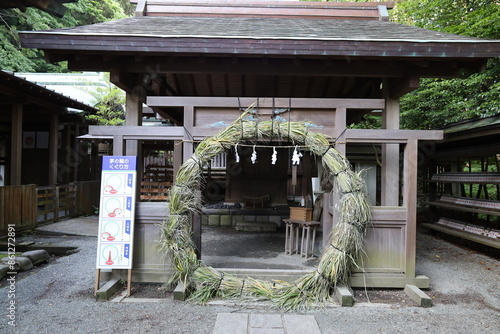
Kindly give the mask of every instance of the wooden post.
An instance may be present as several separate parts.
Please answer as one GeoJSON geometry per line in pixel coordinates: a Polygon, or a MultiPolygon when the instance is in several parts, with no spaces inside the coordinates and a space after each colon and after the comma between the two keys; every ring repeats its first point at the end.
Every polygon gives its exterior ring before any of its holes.
{"type": "Polygon", "coordinates": [[[407,212],[406,239],[406,271],[405,273],[407,278],[415,278],[416,239],[416,218],[417,186],[418,147],[418,142],[414,139],[410,139],[405,147],[404,156],[404,181],[403,204],[406,208],[407,212]]]}
{"type": "Polygon", "coordinates": [[[192,213],[192,219],[193,241],[196,249],[195,250],[198,259],[201,259],[202,243],[202,230],[201,219],[199,214],[194,213],[193,215],[192,213]]]}
{"type": "Polygon", "coordinates": [[[174,141],[173,163],[173,169],[174,183],[178,171],[183,161],[183,156],[182,158],[183,150],[182,141],[174,141]]]}
{"type": "Polygon", "coordinates": [[[334,137],[336,138],[336,142],[335,146],[336,150],[340,152],[341,154],[345,155],[346,151],[345,134],[345,130],[347,125],[346,122],[346,108],[337,108],[335,114],[335,132],[334,137]]]}
{"type": "Polygon", "coordinates": [[[94,296],[98,295],[97,294],[98,289],[99,291],[100,275],[100,269],[96,269],[96,276],[94,290],[94,296]]]}
{"type": "MultiPolygon", "coordinates": [[[[126,93],[126,101],[125,126],[142,126],[142,106],[144,99],[144,92],[139,86],[137,89],[133,89],[126,93]]],[[[126,155],[137,156],[139,155],[139,141],[135,140],[129,140],[126,144],[126,155]]]]}
{"type": "Polygon", "coordinates": [[[49,172],[48,185],[54,185],[58,183],[58,178],[57,174],[58,170],[58,134],[59,120],[58,115],[51,115],[50,123],[49,144],[49,172]]]}
{"type": "Polygon", "coordinates": [[[125,154],[125,145],[123,137],[123,135],[114,135],[113,138],[113,155],[118,156],[126,155],[125,154]]]}
{"type": "Polygon", "coordinates": [[[21,176],[23,141],[23,104],[13,104],[12,110],[11,151],[10,176],[10,185],[21,185],[21,176]]]}
{"type": "Polygon", "coordinates": [[[183,162],[190,158],[193,153],[194,149],[194,145],[192,141],[194,139],[192,138],[194,127],[194,107],[191,105],[186,105],[184,108],[184,129],[185,129],[184,133],[183,154],[183,162]]]}
{"type": "MultiPolygon", "coordinates": [[[[382,144],[382,157],[381,180],[381,206],[399,206],[399,144],[382,144]]],[[[385,129],[399,130],[399,99],[386,98],[386,108],[382,118],[382,127],[385,129]]]]}
{"type": "Polygon", "coordinates": [[[128,298],[131,294],[131,290],[132,276],[132,269],[128,269],[127,278],[127,296],[128,298]]]}

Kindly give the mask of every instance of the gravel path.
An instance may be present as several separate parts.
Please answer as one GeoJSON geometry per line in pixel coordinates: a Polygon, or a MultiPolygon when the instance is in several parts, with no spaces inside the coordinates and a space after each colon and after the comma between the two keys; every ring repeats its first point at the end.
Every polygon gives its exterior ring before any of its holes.
{"type": "MultiPolygon", "coordinates": [[[[28,237],[38,242],[48,242],[59,245],[80,247],[80,251],[69,256],[52,259],[49,263],[18,277],[15,284],[16,320],[17,327],[13,328],[7,324],[8,287],[5,280],[0,281],[1,312],[0,333],[190,333],[211,333],[218,313],[236,312],[253,313],[280,313],[261,304],[250,304],[223,302],[216,302],[208,306],[200,306],[185,302],[173,301],[170,294],[166,293],[166,298],[147,302],[134,302],[134,298],[128,298],[121,302],[96,302],[93,296],[96,238],[90,237],[67,236],[63,237],[28,237]]],[[[434,306],[430,308],[416,307],[414,303],[399,290],[379,290],[355,291],[358,301],[353,308],[328,307],[307,312],[314,315],[323,334],[334,333],[500,333],[500,269],[498,260],[451,244],[436,237],[419,233],[418,241],[417,273],[431,277],[431,288],[427,293],[434,298],[434,306]],[[368,294],[371,303],[363,302],[368,294]]]]}

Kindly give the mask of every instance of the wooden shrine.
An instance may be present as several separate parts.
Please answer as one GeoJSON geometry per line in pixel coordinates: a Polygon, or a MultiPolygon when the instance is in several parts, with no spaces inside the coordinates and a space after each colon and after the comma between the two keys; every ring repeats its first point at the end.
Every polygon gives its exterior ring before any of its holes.
{"type": "MultiPolygon", "coordinates": [[[[110,22],[61,30],[21,32],[22,46],[43,49],[48,60],[54,62],[66,60],[71,70],[109,71],[113,82],[127,92],[126,127],[90,127],[88,138],[113,140],[113,154],[140,155],[143,143],[158,141],[173,144],[174,171],[191,156],[196,141],[211,135],[239,117],[242,110],[259,101],[255,117],[268,118],[279,109],[284,121],[305,121],[315,125],[310,130],[324,133],[331,137],[339,151],[346,154],[353,146],[374,145],[380,153],[380,181],[375,185],[378,194],[372,209],[373,223],[365,239],[366,255],[363,272],[355,273],[351,281],[352,286],[404,287],[406,283],[428,288],[429,279],[415,273],[416,211],[418,140],[441,140],[443,131],[412,131],[399,129],[399,97],[419,87],[419,79],[426,77],[456,77],[463,69],[480,71],[488,58],[500,56],[500,42],[440,33],[389,22],[388,10],[393,6],[392,2],[365,3],[277,1],[256,0],[246,1],[199,1],[195,3],[176,0],[142,0],[137,2],[136,17],[110,22]],[[347,128],[368,113],[376,113],[382,116],[383,129],[377,130],[347,128]],[[144,102],[167,126],[142,126],[144,102]]],[[[162,281],[169,269],[151,244],[156,237],[156,225],[166,213],[164,203],[138,203],[137,248],[134,269],[134,278],[143,281],[162,281]]],[[[326,195],[321,226],[325,234],[335,222],[335,196],[326,195]]],[[[199,223],[195,224],[195,234],[199,233],[199,223]]]]}

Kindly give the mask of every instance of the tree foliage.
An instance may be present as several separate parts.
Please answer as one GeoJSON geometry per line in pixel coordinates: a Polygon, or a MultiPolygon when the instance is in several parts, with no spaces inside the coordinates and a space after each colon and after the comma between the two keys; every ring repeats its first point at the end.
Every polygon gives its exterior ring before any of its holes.
{"type": "Polygon", "coordinates": [[[124,9],[130,14],[131,7],[126,0],[80,0],[76,2],[65,4],[68,9],[63,18],[57,18],[37,9],[29,8],[24,13],[17,9],[6,9],[0,10],[0,68],[4,70],[23,72],[62,72],[66,70],[65,64],[47,64],[44,59],[42,51],[34,49],[23,49],[20,44],[18,33],[20,31],[43,30],[72,27],[97,23],[126,17],[124,9]]]}
{"type": "MultiPolygon", "coordinates": [[[[422,79],[421,88],[401,98],[401,123],[404,128],[417,129],[427,129],[434,128],[465,119],[495,115],[500,112],[500,58],[489,60],[486,70],[480,73],[470,73],[464,72],[459,78],[451,79],[422,79]]],[[[496,39],[500,39],[500,1],[496,0],[401,0],[392,12],[392,17],[394,21],[419,27],[443,32],[476,37],[496,39]]]]}
{"type": "Polygon", "coordinates": [[[99,110],[94,114],[87,114],[86,117],[90,124],[99,125],[108,125],[110,126],[123,125],[125,120],[124,107],[126,101],[125,92],[114,85],[109,80],[109,74],[105,75],[106,86],[99,86],[96,88],[88,91],[93,97],[93,106],[99,110]]]}

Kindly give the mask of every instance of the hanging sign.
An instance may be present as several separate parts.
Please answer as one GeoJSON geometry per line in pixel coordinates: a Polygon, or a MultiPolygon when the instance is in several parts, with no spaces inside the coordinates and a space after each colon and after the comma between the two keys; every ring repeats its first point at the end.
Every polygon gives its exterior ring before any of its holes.
{"type": "Polygon", "coordinates": [[[96,269],[132,269],[132,247],[133,243],[136,184],[136,156],[104,156],[103,161],[100,200],[99,221],[96,269]]]}

